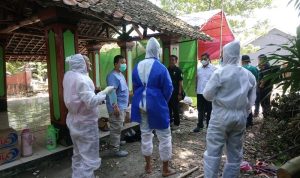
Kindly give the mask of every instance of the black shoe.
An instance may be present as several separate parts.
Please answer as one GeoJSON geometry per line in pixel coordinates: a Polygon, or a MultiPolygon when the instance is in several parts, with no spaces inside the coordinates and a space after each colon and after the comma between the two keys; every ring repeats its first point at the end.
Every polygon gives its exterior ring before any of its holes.
{"type": "Polygon", "coordinates": [[[199,132],[201,132],[199,131],[203,129],[204,128],[197,127],[192,131],[196,133],[199,132]]]}
{"type": "Polygon", "coordinates": [[[172,131],[180,129],[179,128],[179,126],[175,125],[174,124],[171,128],[172,131]]]}
{"type": "Polygon", "coordinates": [[[253,123],[247,123],[246,126],[246,128],[252,127],[253,125],[253,123]]]}

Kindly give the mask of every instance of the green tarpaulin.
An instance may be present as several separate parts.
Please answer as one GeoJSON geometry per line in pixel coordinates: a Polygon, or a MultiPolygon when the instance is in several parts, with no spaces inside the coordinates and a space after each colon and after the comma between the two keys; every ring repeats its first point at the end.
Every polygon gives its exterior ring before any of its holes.
{"type": "MultiPolygon", "coordinates": [[[[184,89],[187,96],[196,96],[195,91],[195,76],[197,64],[197,41],[191,41],[179,43],[179,66],[182,70],[184,75],[184,89]]],[[[113,49],[100,53],[100,78],[101,88],[106,87],[106,77],[109,72],[113,69],[113,60],[114,56],[120,54],[120,48],[113,48],[113,49]]],[[[141,60],[143,60],[145,56],[146,41],[141,41],[136,43],[132,50],[132,68],[141,60]]],[[[169,53],[164,52],[164,56],[166,60],[163,61],[167,68],[169,61],[169,53]]],[[[176,51],[172,51],[172,54],[176,53],[176,51]]],[[[131,77],[131,70],[130,73],[128,77],[131,77]]]]}

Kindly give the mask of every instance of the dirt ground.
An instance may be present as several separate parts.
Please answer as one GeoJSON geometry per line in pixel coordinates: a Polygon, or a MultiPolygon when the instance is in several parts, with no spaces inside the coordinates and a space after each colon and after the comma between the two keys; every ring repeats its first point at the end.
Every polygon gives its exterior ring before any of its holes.
{"type": "MultiPolygon", "coordinates": [[[[205,150],[205,143],[206,129],[198,133],[193,133],[192,131],[197,122],[197,115],[196,111],[192,109],[192,113],[187,111],[181,121],[180,129],[176,131],[172,132],[173,152],[173,158],[171,162],[171,167],[175,168],[177,172],[175,176],[170,176],[170,178],[174,178],[194,167],[199,166],[199,169],[188,176],[187,177],[193,178],[203,174],[203,154],[205,150]]],[[[144,173],[144,159],[141,153],[140,146],[141,146],[140,142],[128,143],[121,147],[129,152],[128,157],[120,158],[113,157],[107,149],[107,138],[101,140],[101,149],[100,153],[102,160],[101,168],[95,172],[97,178],[122,178],[120,177],[128,178],[157,178],[161,177],[161,168],[162,164],[159,158],[158,149],[158,142],[156,136],[154,140],[153,165],[153,173],[149,175],[144,173]]],[[[66,154],[66,155],[54,160],[47,160],[26,170],[14,176],[14,177],[27,178],[35,177],[44,178],[67,178],[71,177],[71,154],[66,154]]],[[[255,145],[255,138],[259,131],[260,123],[260,119],[255,119],[253,127],[247,130],[245,140],[244,160],[252,162],[264,156],[255,145]]],[[[255,177],[242,174],[240,177],[255,177]]],[[[225,162],[226,157],[224,155],[222,164],[225,162]]]]}

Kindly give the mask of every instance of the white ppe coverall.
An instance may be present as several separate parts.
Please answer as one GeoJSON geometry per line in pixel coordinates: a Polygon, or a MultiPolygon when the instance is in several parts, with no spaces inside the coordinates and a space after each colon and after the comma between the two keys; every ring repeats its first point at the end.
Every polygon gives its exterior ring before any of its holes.
{"type": "Polygon", "coordinates": [[[256,81],[254,76],[249,71],[238,65],[240,57],[240,45],[239,41],[234,41],[224,46],[223,51],[223,64],[221,68],[217,69],[211,77],[206,86],[203,94],[206,99],[212,102],[212,113],[210,123],[208,127],[206,138],[206,150],[204,153],[204,170],[205,178],[217,178],[220,164],[223,147],[225,144],[226,150],[227,160],[225,164],[223,175],[224,178],[236,178],[239,176],[240,166],[242,159],[243,136],[246,126],[247,117],[251,108],[254,104],[256,96],[256,81]]]}
{"type": "Polygon", "coordinates": [[[87,74],[87,68],[85,60],[81,54],[76,54],[66,61],[69,63],[69,71],[65,73],[63,81],[64,97],[64,101],[68,111],[66,123],[69,129],[71,138],[73,143],[72,170],[72,178],[90,178],[94,177],[94,171],[100,167],[101,161],[99,157],[99,141],[98,118],[99,111],[97,106],[105,99],[106,95],[102,92],[95,94],[95,88],[93,83],[87,74]]]}

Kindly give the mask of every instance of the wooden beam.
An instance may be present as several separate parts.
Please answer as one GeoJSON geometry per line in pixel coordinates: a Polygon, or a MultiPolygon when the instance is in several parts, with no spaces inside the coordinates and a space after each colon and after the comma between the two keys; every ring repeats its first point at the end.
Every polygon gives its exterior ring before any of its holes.
{"type": "Polygon", "coordinates": [[[133,27],[127,32],[125,32],[129,35],[130,35],[134,29],[133,27]]]}
{"type": "Polygon", "coordinates": [[[20,45],[25,37],[26,36],[22,36],[22,37],[16,46],[13,51],[14,53],[17,49],[18,50],[19,45],[20,45]]]}
{"type": "Polygon", "coordinates": [[[23,49],[22,53],[24,53],[28,46],[29,45],[30,45],[33,40],[35,40],[34,36],[33,38],[30,39],[30,40],[23,49]]]}
{"type": "Polygon", "coordinates": [[[11,38],[9,38],[9,40],[6,46],[7,47],[11,44],[12,40],[13,39],[15,34],[12,34],[11,38]]]}
{"type": "Polygon", "coordinates": [[[39,48],[37,51],[38,53],[45,45],[45,43],[43,43],[39,48]]]}
{"type": "Polygon", "coordinates": [[[110,37],[109,34],[109,30],[108,26],[104,27],[106,28],[106,37],[109,38],[110,37]]]}
{"type": "Polygon", "coordinates": [[[143,39],[143,35],[140,31],[138,25],[134,25],[133,23],[133,27],[134,29],[138,34],[141,39],[143,39]]]}
{"type": "Polygon", "coordinates": [[[145,27],[143,28],[144,32],[143,30],[143,36],[146,37],[147,35],[147,29],[149,28],[145,27]]]}
{"type": "Polygon", "coordinates": [[[0,4],[0,7],[7,10],[8,11],[9,11],[14,14],[16,13],[13,9],[6,6],[2,4],[0,4]]]}
{"type": "Polygon", "coordinates": [[[17,54],[13,53],[15,54],[10,53],[6,53],[5,56],[10,57],[29,57],[33,58],[44,57],[48,56],[45,54],[31,54],[23,53],[17,54]]]}
{"type": "MultiPolygon", "coordinates": [[[[152,37],[159,37],[163,34],[160,33],[156,33],[158,34],[150,34],[145,37],[142,38],[144,39],[148,39],[152,37]]],[[[136,37],[132,37],[131,41],[136,41],[143,40],[138,36],[134,36],[136,37]]]]}
{"type": "Polygon", "coordinates": [[[116,42],[120,41],[118,39],[110,38],[97,37],[93,36],[88,36],[80,35],[78,36],[80,40],[95,40],[103,42],[116,42]]]}
{"type": "Polygon", "coordinates": [[[0,33],[10,33],[18,29],[27,25],[30,25],[35,23],[40,22],[40,18],[39,18],[36,16],[32,16],[32,17],[25,19],[9,26],[6,28],[1,30],[0,33]]]}
{"type": "Polygon", "coordinates": [[[114,31],[120,35],[123,33],[119,32],[120,31],[116,28],[111,26],[107,26],[109,27],[114,30],[114,31]]]}
{"type": "Polygon", "coordinates": [[[126,25],[124,23],[122,26],[122,32],[123,34],[126,33],[126,25]]]}
{"type": "Polygon", "coordinates": [[[99,32],[99,33],[96,34],[96,36],[100,36],[104,31],[106,29],[104,24],[103,26],[102,24],[102,28],[99,32]]]}
{"type": "Polygon", "coordinates": [[[44,38],[44,35],[40,35],[31,33],[22,33],[16,32],[18,33],[12,33],[15,35],[23,35],[27,36],[32,37],[44,38]]]}

